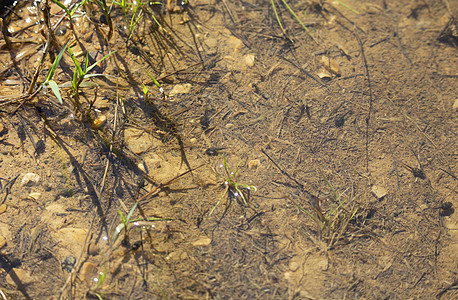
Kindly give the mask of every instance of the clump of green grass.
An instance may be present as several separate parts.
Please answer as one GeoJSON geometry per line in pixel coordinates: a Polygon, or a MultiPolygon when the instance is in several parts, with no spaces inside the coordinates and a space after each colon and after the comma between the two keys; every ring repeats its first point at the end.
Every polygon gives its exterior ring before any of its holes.
{"type": "Polygon", "coordinates": [[[327,243],[330,248],[339,240],[343,237],[348,227],[349,222],[354,219],[359,209],[359,207],[355,200],[354,195],[346,195],[347,190],[340,194],[339,195],[329,181],[327,185],[331,188],[333,195],[333,199],[324,200],[310,194],[309,210],[294,200],[290,199],[293,203],[296,206],[316,223],[318,236],[327,243]]]}
{"type": "Polygon", "coordinates": [[[79,93],[80,88],[84,80],[93,77],[110,76],[106,74],[88,74],[94,68],[101,62],[106,59],[117,51],[113,51],[106,55],[102,58],[93,64],[89,66],[89,56],[90,55],[86,54],[85,59],[83,63],[83,67],[82,68],[71,48],[67,48],[75,65],[75,67],[72,82],[72,96],[77,97],[79,93]]]}
{"type": "MultiPolygon", "coordinates": [[[[289,5],[286,0],[281,0],[283,4],[288,10],[291,14],[299,23],[307,33],[313,40],[313,38],[310,34],[309,30],[289,5]]],[[[274,0],[271,0],[271,4],[275,15],[275,17],[284,35],[292,42],[293,42],[293,40],[287,33],[280,19],[280,17],[277,11],[277,8],[275,3],[274,0]]],[[[336,0],[334,1],[336,2],[355,13],[355,14],[359,14],[360,13],[342,1],[336,0]]]]}
{"type": "Polygon", "coordinates": [[[242,200],[244,205],[248,207],[248,200],[247,202],[248,195],[246,194],[250,191],[257,191],[257,188],[255,186],[242,183],[238,182],[237,172],[238,174],[239,167],[242,162],[239,163],[234,171],[229,171],[226,160],[225,156],[222,156],[223,160],[223,164],[219,166],[222,170],[222,172],[214,171],[220,178],[224,180],[225,189],[215,205],[210,212],[209,215],[210,217],[214,211],[220,203],[223,198],[230,193],[235,197],[240,197],[242,200]]]}
{"type": "Polygon", "coordinates": [[[137,0],[130,2],[124,0],[119,1],[114,1],[113,3],[121,7],[121,9],[124,15],[127,27],[129,33],[126,42],[128,42],[131,38],[137,25],[143,16],[143,6],[146,4],[141,0],[137,0]]]}
{"type": "Polygon", "coordinates": [[[139,224],[143,222],[149,222],[162,221],[173,220],[170,218],[140,218],[132,219],[132,216],[134,212],[137,207],[139,202],[137,201],[132,207],[129,212],[127,216],[125,217],[121,211],[122,210],[118,210],[121,219],[121,223],[116,227],[114,232],[112,236],[112,245],[114,245],[118,237],[121,232],[124,232],[124,239],[127,240],[128,238],[128,233],[130,228],[138,226],[137,224],[139,224]]]}
{"type": "Polygon", "coordinates": [[[58,55],[55,59],[50,69],[49,69],[47,74],[45,80],[42,85],[39,89],[40,90],[45,86],[49,86],[61,104],[63,103],[61,95],[59,88],[57,84],[53,79],[53,77],[58,66],[68,45],[69,41],[67,41],[67,42],[61,50],[58,55]]]}
{"type": "Polygon", "coordinates": [[[69,18],[70,26],[74,34],[77,32],[74,29],[73,23],[72,19],[79,15],[75,15],[75,14],[81,6],[85,4],[88,0],[84,0],[76,3],[72,6],[74,7],[67,7],[61,2],[57,0],[52,0],[52,1],[64,10],[68,17],[69,18]]]}

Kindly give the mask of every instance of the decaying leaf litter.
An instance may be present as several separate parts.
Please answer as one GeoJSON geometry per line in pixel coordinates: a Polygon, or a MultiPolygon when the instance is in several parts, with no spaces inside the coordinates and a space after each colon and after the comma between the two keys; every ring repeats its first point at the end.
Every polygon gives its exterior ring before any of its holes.
{"type": "Polygon", "coordinates": [[[456,4],[445,1],[374,1],[211,1],[157,2],[96,0],[92,1],[25,1],[2,14],[0,129],[0,237],[1,257],[0,290],[5,299],[28,298],[245,298],[338,299],[350,297],[383,298],[455,298],[457,281],[456,142],[456,4]]]}

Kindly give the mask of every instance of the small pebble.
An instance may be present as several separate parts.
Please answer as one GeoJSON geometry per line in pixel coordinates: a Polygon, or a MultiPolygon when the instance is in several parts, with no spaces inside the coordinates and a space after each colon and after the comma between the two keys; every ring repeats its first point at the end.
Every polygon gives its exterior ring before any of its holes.
{"type": "Polygon", "coordinates": [[[260,164],[260,160],[256,159],[257,160],[250,160],[248,163],[248,167],[250,170],[254,170],[258,168],[260,164]]]}
{"type": "Polygon", "coordinates": [[[203,237],[193,242],[192,245],[197,247],[198,246],[207,246],[211,244],[211,239],[207,237],[203,237]]]}
{"type": "Polygon", "coordinates": [[[101,115],[99,116],[93,121],[92,128],[94,129],[98,129],[103,125],[106,123],[107,119],[107,117],[105,115],[101,115]]]}
{"type": "Polygon", "coordinates": [[[385,197],[387,193],[387,191],[384,187],[373,185],[371,190],[372,192],[379,200],[385,197]]]}
{"type": "Polygon", "coordinates": [[[90,262],[85,262],[81,268],[81,270],[80,274],[82,279],[87,281],[92,280],[97,276],[97,269],[96,265],[90,262]]]}
{"type": "Polygon", "coordinates": [[[191,138],[190,141],[192,144],[196,144],[198,140],[195,138],[191,138]]]}
{"type": "Polygon", "coordinates": [[[458,111],[458,98],[456,99],[455,100],[453,106],[454,107],[452,107],[454,112],[458,111]]]}
{"type": "Polygon", "coordinates": [[[28,197],[29,199],[38,200],[41,198],[41,193],[39,192],[33,192],[29,194],[28,197]]]}
{"type": "Polygon", "coordinates": [[[100,249],[96,244],[92,243],[90,244],[89,245],[88,250],[88,254],[92,256],[96,256],[98,253],[99,255],[100,249]]]}
{"type": "Polygon", "coordinates": [[[21,186],[33,186],[38,184],[40,180],[40,176],[38,174],[32,173],[29,173],[25,174],[21,182],[21,186]]]}
{"type": "Polygon", "coordinates": [[[6,282],[12,286],[18,287],[17,286],[18,280],[19,278],[19,282],[25,285],[29,284],[35,281],[30,272],[23,269],[13,268],[8,274],[6,277],[6,282]]]}
{"type": "Polygon", "coordinates": [[[0,204],[0,214],[2,214],[6,211],[7,207],[6,204],[2,204],[1,206],[0,204]]]}
{"type": "Polygon", "coordinates": [[[245,56],[245,64],[249,67],[253,67],[255,63],[255,56],[253,54],[249,54],[245,56]]]}

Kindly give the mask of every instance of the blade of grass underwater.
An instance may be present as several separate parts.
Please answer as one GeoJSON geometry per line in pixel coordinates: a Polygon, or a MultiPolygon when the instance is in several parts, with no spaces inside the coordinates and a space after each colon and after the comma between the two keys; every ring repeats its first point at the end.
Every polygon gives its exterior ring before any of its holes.
{"type": "Polygon", "coordinates": [[[69,51],[72,59],[74,63],[76,68],[78,71],[79,76],[83,76],[85,75],[81,67],[72,50],[70,49],[72,48],[68,48],[69,51]]]}
{"type": "Polygon", "coordinates": [[[349,6],[343,2],[338,0],[336,0],[334,1],[340,4],[346,8],[350,10],[356,14],[360,14],[359,12],[349,6]]]}
{"type": "Polygon", "coordinates": [[[72,15],[72,14],[66,6],[57,0],[52,0],[52,1],[64,10],[69,17],[73,16],[72,15]]]}
{"type": "Polygon", "coordinates": [[[60,61],[70,41],[71,40],[68,40],[55,59],[50,69],[47,74],[45,82],[46,83],[50,80],[51,80],[60,61]]]}
{"type": "Polygon", "coordinates": [[[59,88],[56,82],[52,80],[50,80],[49,79],[48,84],[58,100],[59,100],[60,104],[63,104],[62,98],[60,93],[59,88]]]}
{"type": "Polygon", "coordinates": [[[286,0],[282,0],[283,4],[287,7],[290,12],[296,19],[301,25],[304,29],[304,30],[308,32],[309,30],[303,23],[295,13],[292,9],[287,3],[286,0]]]}
{"type": "Polygon", "coordinates": [[[286,36],[289,38],[281,22],[275,5],[274,0],[271,0],[271,2],[274,12],[276,18],[282,31],[285,35],[286,36]]]}
{"type": "Polygon", "coordinates": [[[126,219],[127,223],[128,223],[132,215],[138,204],[138,202],[135,202],[135,203],[131,209],[126,219]]]}
{"type": "Polygon", "coordinates": [[[73,16],[73,15],[79,8],[80,7],[85,4],[88,0],[84,0],[82,1],[74,7],[71,13],[71,16],[73,16]]]}
{"type": "Polygon", "coordinates": [[[111,51],[110,53],[106,55],[102,58],[87,68],[86,73],[90,72],[96,65],[110,56],[116,52],[117,51],[111,51]]]}
{"type": "Polygon", "coordinates": [[[160,90],[161,86],[158,82],[148,71],[147,69],[146,71],[147,73],[155,85],[156,85],[160,90]]]}

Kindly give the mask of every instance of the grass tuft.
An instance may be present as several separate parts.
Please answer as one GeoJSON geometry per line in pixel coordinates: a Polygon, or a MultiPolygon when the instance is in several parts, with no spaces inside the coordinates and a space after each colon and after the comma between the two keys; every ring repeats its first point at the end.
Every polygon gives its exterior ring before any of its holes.
{"type": "Polygon", "coordinates": [[[234,172],[228,170],[227,164],[225,156],[222,156],[223,160],[223,164],[219,166],[223,169],[223,172],[221,173],[215,170],[215,172],[218,176],[224,180],[224,185],[226,186],[225,190],[220,197],[215,205],[210,212],[209,215],[210,217],[214,211],[220,203],[224,196],[228,195],[229,192],[236,197],[240,197],[242,200],[244,205],[248,207],[248,194],[246,195],[244,194],[253,191],[257,191],[257,188],[255,186],[242,183],[239,182],[237,175],[239,166],[243,162],[239,162],[234,172]]]}

